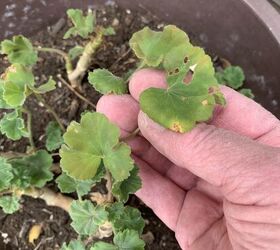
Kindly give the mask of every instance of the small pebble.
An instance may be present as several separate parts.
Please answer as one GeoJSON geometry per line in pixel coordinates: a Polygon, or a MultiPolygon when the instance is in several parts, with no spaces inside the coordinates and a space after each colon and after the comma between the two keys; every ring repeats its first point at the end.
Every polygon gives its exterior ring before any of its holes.
{"type": "Polygon", "coordinates": [[[145,242],[147,244],[152,244],[154,242],[155,238],[152,232],[150,231],[148,231],[148,232],[142,235],[141,237],[145,242]]]}
{"type": "Polygon", "coordinates": [[[119,19],[115,18],[114,18],[112,22],[112,26],[118,26],[119,24],[119,19]]]}

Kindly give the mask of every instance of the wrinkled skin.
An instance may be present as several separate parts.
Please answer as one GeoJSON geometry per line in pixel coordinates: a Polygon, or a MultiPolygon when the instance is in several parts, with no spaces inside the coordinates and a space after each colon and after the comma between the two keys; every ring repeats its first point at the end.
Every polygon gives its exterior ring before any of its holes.
{"type": "Polygon", "coordinates": [[[278,119],[255,102],[226,87],[221,87],[228,103],[225,108],[217,108],[213,120],[207,124],[200,124],[189,133],[180,134],[167,130],[156,124],[140,111],[138,103],[140,93],[145,89],[153,86],[162,88],[166,86],[164,73],[154,70],[144,69],[134,74],[129,85],[131,95],[116,96],[110,95],[101,97],[96,110],[105,114],[109,119],[120,127],[123,137],[132,132],[139,126],[141,134],[128,141],[133,151],[134,158],[139,167],[143,185],[141,190],[137,192],[137,196],[145,202],[161,219],[170,228],[175,231],[177,240],[183,250],[229,250],[233,249],[272,250],[280,250],[280,123],[278,119]]]}

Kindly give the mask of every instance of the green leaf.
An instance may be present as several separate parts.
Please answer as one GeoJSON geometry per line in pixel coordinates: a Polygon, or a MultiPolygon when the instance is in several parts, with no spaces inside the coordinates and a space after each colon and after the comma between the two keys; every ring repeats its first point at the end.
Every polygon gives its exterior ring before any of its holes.
{"type": "Polygon", "coordinates": [[[163,32],[158,32],[154,31],[147,27],[133,34],[133,35],[129,42],[130,46],[133,50],[135,54],[144,64],[149,66],[156,67],[162,63],[166,66],[163,68],[169,69],[177,67],[183,61],[186,56],[186,52],[188,48],[189,43],[189,39],[186,33],[173,25],[165,26],[163,32]]]}
{"type": "Polygon", "coordinates": [[[138,58],[142,60],[145,65],[163,68],[167,74],[168,89],[151,88],[144,91],[140,97],[140,107],[151,119],[163,126],[177,132],[183,133],[191,130],[197,123],[209,120],[212,116],[214,108],[216,104],[224,104],[225,102],[214,74],[215,74],[214,68],[210,57],[206,55],[203,49],[191,45],[186,33],[174,26],[166,26],[162,32],[156,32],[146,28],[134,34],[130,41],[130,45],[138,58]],[[186,84],[185,79],[188,74],[192,75],[191,81],[186,84]]]}
{"type": "Polygon", "coordinates": [[[113,27],[109,26],[111,27],[104,28],[103,31],[103,35],[105,36],[109,36],[117,34],[116,33],[113,27]]]}
{"type": "Polygon", "coordinates": [[[111,222],[120,218],[121,218],[121,217],[124,212],[124,204],[120,202],[115,202],[111,204],[109,204],[111,205],[106,207],[106,211],[108,211],[108,220],[111,222]]]}
{"type": "Polygon", "coordinates": [[[105,173],[104,165],[103,167],[102,164],[99,168],[95,177],[89,180],[77,180],[63,173],[56,179],[56,183],[57,183],[60,190],[64,193],[71,193],[76,191],[79,197],[81,197],[89,192],[94,184],[100,181],[104,177],[105,173]]]}
{"type": "Polygon", "coordinates": [[[20,117],[17,111],[16,111],[9,113],[5,114],[3,118],[0,121],[0,131],[1,133],[6,135],[9,139],[16,140],[18,140],[22,138],[22,137],[26,137],[28,136],[28,132],[27,132],[24,124],[24,120],[20,117]]]}
{"type": "Polygon", "coordinates": [[[26,98],[27,92],[27,86],[33,87],[34,85],[34,77],[32,73],[29,69],[28,69],[22,65],[18,64],[13,64],[8,68],[4,74],[4,86],[3,97],[6,103],[12,107],[17,108],[15,107],[22,106],[26,98]]]}
{"type": "Polygon", "coordinates": [[[225,81],[223,72],[216,72],[215,75],[216,78],[218,83],[222,85],[225,85],[226,84],[225,81]]]}
{"type": "Polygon", "coordinates": [[[245,79],[245,76],[243,70],[238,66],[229,66],[231,67],[227,67],[223,72],[223,77],[225,81],[228,86],[234,89],[237,89],[241,87],[242,86],[245,79]]]}
{"type": "Polygon", "coordinates": [[[139,170],[138,169],[135,165],[134,168],[131,170],[130,175],[128,178],[123,181],[119,182],[115,182],[113,183],[112,192],[115,197],[120,201],[126,203],[129,197],[129,194],[133,194],[134,193],[141,188],[141,180],[139,176],[138,175],[139,170]]]}
{"type": "Polygon", "coordinates": [[[107,169],[109,169],[113,177],[116,181],[122,181],[129,177],[129,171],[133,168],[134,164],[134,163],[131,157],[130,158],[131,151],[130,147],[126,144],[125,143],[121,143],[111,150],[108,150],[105,157],[104,158],[104,165],[105,165],[107,169]]]}
{"type": "Polygon", "coordinates": [[[84,50],[84,47],[78,45],[74,47],[69,50],[68,54],[71,60],[73,60],[82,54],[84,50]]]}
{"type": "Polygon", "coordinates": [[[20,206],[19,202],[19,198],[15,196],[1,196],[0,199],[0,207],[2,207],[3,211],[7,214],[12,214],[18,210],[19,210],[20,206]]]}
{"type": "Polygon", "coordinates": [[[86,16],[84,16],[82,10],[78,9],[70,9],[66,11],[69,18],[70,18],[74,26],[75,27],[71,27],[65,34],[63,39],[67,39],[71,36],[76,36],[78,35],[84,38],[88,38],[88,37],[94,30],[96,22],[96,18],[94,13],[90,10],[86,16]]]}
{"type": "Polygon", "coordinates": [[[145,244],[143,240],[141,239],[136,231],[127,229],[123,231],[118,233],[114,236],[114,237],[113,241],[115,245],[106,243],[104,242],[99,242],[95,243],[93,247],[90,248],[90,250],[144,250],[145,244]]]}
{"type": "Polygon", "coordinates": [[[0,81],[0,109],[9,109],[13,108],[9,105],[7,103],[4,99],[4,82],[1,78],[0,81]]]}
{"type": "Polygon", "coordinates": [[[70,241],[68,245],[65,243],[63,243],[62,248],[59,250],[86,250],[86,249],[82,241],[78,240],[73,240],[71,241],[70,241]]]}
{"type": "Polygon", "coordinates": [[[113,245],[114,244],[111,244],[103,242],[99,241],[101,242],[97,242],[94,244],[95,245],[91,247],[90,250],[118,250],[118,247],[113,245]]]}
{"type": "Polygon", "coordinates": [[[253,93],[251,89],[245,88],[243,88],[239,90],[239,92],[249,98],[254,99],[255,95],[253,93]]]}
{"type": "Polygon", "coordinates": [[[100,226],[106,222],[108,216],[108,212],[106,211],[104,207],[98,205],[94,206],[90,201],[86,200],[87,201],[74,201],[72,202],[69,214],[73,222],[71,224],[73,228],[74,228],[76,232],[82,235],[87,235],[89,236],[96,232],[99,227],[100,226]]]}
{"type": "Polygon", "coordinates": [[[56,89],[56,83],[51,76],[48,81],[45,83],[36,88],[35,87],[31,88],[33,92],[40,94],[44,94],[51,91],[56,89]]]}
{"type": "Polygon", "coordinates": [[[48,151],[53,151],[59,148],[63,143],[62,131],[61,130],[59,125],[56,122],[50,121],[46,129],[46,147],[48,151]]]}
{"type": "Polygon", "coordinates": [[[196,124],[196,122],[200,122],[209,120],[212,116],[214,108],[215,102],[215,98],[210,95],[188,97],[177,95],[176,92],[169,91],[153,88],[143,91],[140,97],[140,101],[141,109],[152,119],[165,127],[177,132],[183,133],[191,130],[196,124]]]}
{"type": "Polygon", "coordinates": [[[6,40],[2,41],[1,46],[1,53],[3,54],[7,54],[9,62],[13,64],[17,63],[28,66],[36,63],[38,56],[37,58],[37,53],[33,48],[32,44],[31,43],[28,39],[21,35],[17,36],[13,36],[12,40],[6,40]]]}
{"type": "Polygon", "coordinates": [[[45,182],[52,180],[53,176],[52,172],[51,172],[50,168],[52,164],[52,157],[44,150],[40,150],[30,156],[23,157],[18,159],[14,159],[10,160],[10,164],[12,165],[13,169],[13,173],[14,177],[11,183],[18,187],[25,188],[31,186],[41,188],[47,183],[45,182]]]}
{"type": "Polygon", "coordinates": [[[128,91],[126,82],[121,78],[114,75],[109,71],[105,69],[98,69],[91,72],[90,71],[89,75],[88,79],[90,83],[96,90],[102,94],[112,94],[110,93],[119,94],[124,94],[128,91]]]}
{"type": "Polygon", "coordinates": [[[1,157],[0,158],[0,191],[7,189],[10,185],[10,183],[13,177],[12,168],[11,164],[9,164],[5,158],[1,157]]]}
{"type": "Polygon", "coordinates": [[[120,132],[117,126],[109,122],[107,118],[103,114],[97,113],[91,113],[87,112],[82,116],[80,124],[76,122],[73,122],[68,126],[67,131],[64,135],[65,146],[64,144],[60,151],[61,161],[61,165],[64,171],[70,176],[76,179],[89,179],[95,176],[103,158],[105,168],[110,170],[114,179],[120,181],[125,179],[129,176],[129,172],[133,167],[133,161],[130,156],[130,149],[123,143],[119,143],[120,132]],[[77,168],[77,166],[81,166],[81,168],[77,168]]]}
{"type": "Polygon", "coordinates": [[[137,232],[138,231],[130,230],[127,229],[122,232],[117,233],[114,238],[113,240],[114,244],[118,247],[118,250],[144,250],[145,243],[144,242],[139,236],[137,232]]]}
{"type": "Polygon", "coordinates": [[[119,232],[126,230],[124,229],[129,229],[137,231],[139,234],[140,235],[142,234],[145,224],[145,222],[141,215],[140,211],[134,208],[127,206],[123,209],[121,216],[112,221],[114,232],[115,234],[119,232]]]}

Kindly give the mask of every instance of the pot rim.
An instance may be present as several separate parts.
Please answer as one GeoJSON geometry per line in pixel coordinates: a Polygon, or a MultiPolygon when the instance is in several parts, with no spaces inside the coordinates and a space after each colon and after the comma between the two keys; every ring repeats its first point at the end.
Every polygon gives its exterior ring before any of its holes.
{"type": "Polygon", "coordinates": [[[256,17],[260,19],[270,32],[278,43],[279,47],[280,45],[280,15],[276,9],[272,6],[272,4],[267,1],[261,0],[243,0],[244,3],[251,8],[256,17]]]}

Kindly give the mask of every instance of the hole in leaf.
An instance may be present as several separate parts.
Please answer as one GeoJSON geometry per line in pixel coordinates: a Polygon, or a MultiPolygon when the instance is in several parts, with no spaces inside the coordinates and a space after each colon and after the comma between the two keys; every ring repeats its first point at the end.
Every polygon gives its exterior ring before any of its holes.
{"type": "Polygon", "coordinates": [[[192,81],[193,73],[190,69],[190,72],[189,70],[185,77],[183,81],[185,84],[188,84],[192,81]]]}

